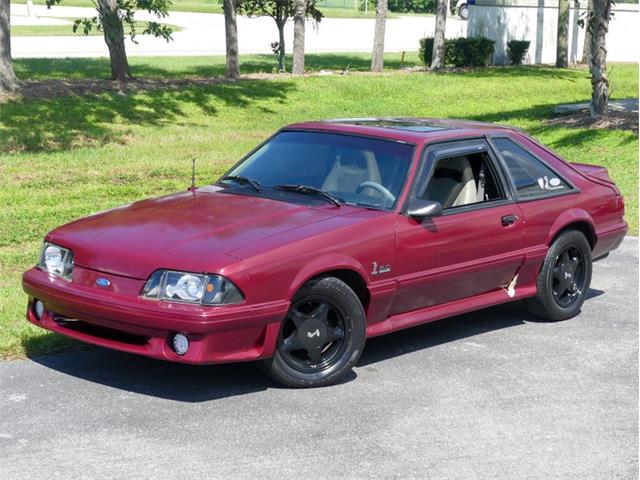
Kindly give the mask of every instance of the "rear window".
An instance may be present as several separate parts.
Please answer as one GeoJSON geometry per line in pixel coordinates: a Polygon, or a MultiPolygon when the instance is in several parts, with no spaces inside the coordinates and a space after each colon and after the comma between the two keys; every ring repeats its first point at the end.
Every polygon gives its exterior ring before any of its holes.
{"type": "Polygon", "coordinates": [[[493,143],[503,159],[515,187],[519,199],[528,199],[542,197],[570,191],[571,187],[556,173],[535,156],[510,139],[503,137],[492,138],[493,143]]]}

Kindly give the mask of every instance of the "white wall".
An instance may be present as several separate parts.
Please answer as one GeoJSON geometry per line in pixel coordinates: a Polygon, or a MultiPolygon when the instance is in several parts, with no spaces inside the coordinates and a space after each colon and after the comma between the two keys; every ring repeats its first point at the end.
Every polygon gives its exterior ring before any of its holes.
{"type": "MultiPolygon", "coordinates": [[[[524,63],[531,64],[545,63],[550,64],[555,63],[556,55],[558,0],[476,0],[476,5],[469,5],[468,36],[484,36],[495,41],[494,63],[498,65],[507,64],[506,44],[510,40],[530,40],[529,51],[524,63]]],[[[639,4],[616,4],[613,9],[614,15],[611,20],[607,37],[607,61],[634,62],[639,61],[640,29],[639,4]]],[[[574,8],[575,2],[571,1],[569,40],[569,62],[574,63],[581,60],[585,30],[578,27],[576,23],[580,16],[586,9],[586,2],[580,4],[580,8],[574,8]]]]}

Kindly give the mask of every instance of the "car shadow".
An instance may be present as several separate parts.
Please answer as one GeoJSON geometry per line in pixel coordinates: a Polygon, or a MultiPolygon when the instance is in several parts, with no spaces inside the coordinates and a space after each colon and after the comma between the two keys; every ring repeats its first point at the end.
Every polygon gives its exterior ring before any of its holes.
{"type": "Polygon", "coordinates": [[[245,363],[218,365],[192,365],[167,362],[99,347],[95,347],[84,351],[79,351],[47,356],[30,357],[31,360],[43,366],[70,376],[121,390],[164,399],[192,403],[204,402],[262,391],[278,387],[259,371],[255,364],[245,363]]]}
{"type": "MultiPolygon", "coordinates": [[[[514,327],[528,323],[557,323],[543,320],[530,313],[522,300],[487,308],[462,315],[448,318],[411,328],[368,340],[364,351],[357,366],[365,366],[405,354],[497,330],[514,327]]],[[[586,301],[602,295],[603,291],[591,288],[587,294],[586,301]]]]}
{"type": "MultiPolygon", "coordinates": [[[[97,347],[84,350],[44,356],[27,356],[33,361],[45,367],[79,379],[138,394],[182,402],[198,403],[263,391],[272,388],[283,388],[270,380],[252,363],[201,366],[173,363],[97,347]]],[[[501,329],[514,327],[531,322],[542,322],[528,313],[522,302],[514,302],[446,319],[368,340],[357,367],[361,367],[420,350],[501,329]]],[[[600,290],[590,289],[587,300],[603,294],[600,290]]],[[[342,383],[349,383],[357,378],[357,372],[351,372],[342,383]]]]}

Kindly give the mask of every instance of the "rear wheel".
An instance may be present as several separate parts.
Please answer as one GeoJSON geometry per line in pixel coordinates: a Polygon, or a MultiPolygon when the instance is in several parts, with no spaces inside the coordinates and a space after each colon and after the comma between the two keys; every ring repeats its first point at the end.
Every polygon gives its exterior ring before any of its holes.
{"type": "Polygon", "coordinates": [[[592,274],[592,262],[590,245],[584,235],[580,231],[571,230],[563,233],[554,241],[549,250],[537,281],[537,296],[526,301],[529,307],[537,316],[547,320],[562,320],[570,318],[579,313],[589,288],[592,274]]]}
{"type": "Polygon", "coordinates": [[[464,4],[459,7],[458,13],[461,19],[466,20],[468,19],[468,6],[465,4],[464,4]]]}
{"type": "Polygon", "coordinates": [[[262,362],[263,369],[277,382],[293,387],[311,387],[328,385],[339,381],[349,372],[360,356],[365,340],[365,317],[363,308],[357,296],[350,287],[340,280],[332,276],[311,281],[301,288],[294,298],[288,313],[282,323],[274,356],[262,362]]]}

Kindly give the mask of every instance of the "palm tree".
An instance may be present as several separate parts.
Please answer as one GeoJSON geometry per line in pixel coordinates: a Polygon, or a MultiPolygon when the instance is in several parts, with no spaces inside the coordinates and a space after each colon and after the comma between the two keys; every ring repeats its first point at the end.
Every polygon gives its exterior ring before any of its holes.
{"type": "Polygon", "coordinates": [[[226,49],[226,62],[227,66],[226,71],[226,75],[228,78],[235,79],[240,77],[238,51],[238,41],[236,15],[236,0],[223,0],[223,6],[225,21],[226,49]]]}
{"type": "Polygon", "coordinates": [[[10,4],[9,0],[0,0],[0,92],[15,91],[18,87],[18,82],[13,68],[11,54],[10,31],[10,4]]]}
{"type": "Polygon", "coordinates": [[[445,40],[446,18],[447,12],[449,8],[448,0],[438,0],[436,14],[436,18],[431,69],[434,70],[438,70],[444,68],[445,46],[445,40]]]}
{"type": "Polygon", "coordinates": [[[569,0],[559,0],[557,35],[556,66],[559,68],[568,68],[568,35],[570,18],[569,17],[569,0]]]}
{"type": "Polygon", "coordinates": [[[294,29],[293,52],[293,62],[292,73],[300,75],[305,73],[305,31],[306,9],[306,0],[294,0],[294,29]]]}
{"type": "Polygon", "coordinates": [[[372,58],[371,71],[376,72],[380,72],[383,70],[384,58],[384,46],[386,21],[388,8],[388,0],[378,0],[377,3],[373,50],[372,58]]]}
{"type": "MultiPolygon", "coordinates": [[[[584,64],[588,64],[589,60],[591,45],[591,30],[586,24],[582,25],[585,29],[585,35],[583,47],[582,57],[580,63],[584,64]]],[[[593,9],[593,0],[588,0],[586,15],[587,20],[591,17],[593,9]]]]}
{"type": "Polygon", "coordinates": [[[608,29],[611,12],[612,0],[593,0],[593,11],[589,22],[591,30],[591,48],[590,63],[592,90],[591,116],[595,118],[608,114],[609,83],[606,71],[606,36],[608,29]]]}

